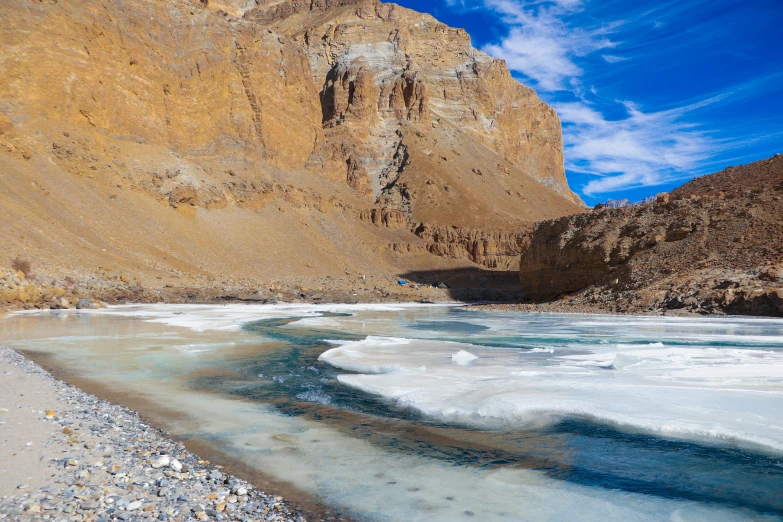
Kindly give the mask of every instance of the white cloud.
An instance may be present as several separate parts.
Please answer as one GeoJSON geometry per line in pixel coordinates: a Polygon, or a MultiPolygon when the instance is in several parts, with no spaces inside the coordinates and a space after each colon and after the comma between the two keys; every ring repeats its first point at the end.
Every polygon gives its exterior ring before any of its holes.
{"type": "MultiPolygon", "coordinates": [[[[584,101],[583,92],[588,89],[597,98],[596,87],[582,88],[582,78],[588,75],[580,64],[583,57],[620,46],[610,37],[624,22],[616,21],[592,27],[579,26],[574,20],[585,23],[588,5],[581,0],[483,0],[483,6],[498,12],[510,29],[507,36],[498,43],[486,46],[482,49],[492,56],[504,59],[511,70],[522,74],[533,81],[536,89],[556,99],[567,95],[580,101],[568,103],[553,103],[564,125],[566,166],[569,171],[595,177],[582,187],[582,194],[589,196],[638,187],[659,185],[684,177],[686,173],[708,158],[717,145],[709,135],[683,120],[683,114],[723,98],[710,98],[679,109],[645,113],[632,102],[620,102],[625,110],[625,118],[609,120],[604,113],[584,101]]],[[[601,57],[608,67],[628,59],[611,53],[601,53],[601,57]]],[[[615,110],[610,101],[604,109],[615,110]]]]}
{"type": "Polygon", "coordinates": [[[602,55],[602,58],[608,63],[617,63],[622,62],[627,60],[628,59],[620,56],[612,55],[602,55]]]}
{"type": "Polygon", "coordinates": [[[483,0],[486,6],[501,14],[510,28],[509,33],[499,44],[486,45],[482,50],[495,57],[504,59],[512,70],[520,72],[533,80],[539,89],[545,91],[567,90],[573,82],[569,80],[582,76],[583,72],[574,60],[596,51],[613,47],[617,45],[605,36],[615,26],[586,29],[571,26],[564,20],[570,15],[583,9],[582,0],[527,1],[503,0],[483,0]]]}
{"type": "Polygon", "coordinates": [[[695,169],[721,146],[705,132],[682,120],[686,113],[697,108],[700,104],[665,111],[644,113],[631,103],[625,102],[626,117],[618,120],[607,120],[602,114],[582,102],[554,104],[565,126],[564,135],[568,170],[597,177],[582,187],[583,194],[590,196],[625,189],[659,185],[685,177],[683,173],[695,169]]]}

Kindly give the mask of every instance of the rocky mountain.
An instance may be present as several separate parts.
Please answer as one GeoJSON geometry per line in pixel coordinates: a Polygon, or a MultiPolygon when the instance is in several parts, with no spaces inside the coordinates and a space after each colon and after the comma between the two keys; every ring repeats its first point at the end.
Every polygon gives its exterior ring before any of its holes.
{"type": "Polygon", "coordinates": [[[76,1],[0,0],[0,224],[0,258],[27,257],[44,273],[103,279],[129,273],[145,285],[178,285],[243,277],[259,280],[462,267],[509,268],[527,244],[533,222],[583,211],[583,204],[568,188],[564,173],[560,124],[557,114],[530,90],[513,79],[504,63],[473,49],[468,35],[423,14],[374,0],[133,0],[76,1]]]}
{"type": "Polygon", "coordinates": [[[593,305],[604,310],[634,312],[683,310],[700,313],[724,313],[783,316],[783,156],[776,157],[695,179],[667,195],[660,195],[655,203],[633,207],[600,210],[543,222],[537,225],[529,248],[521,258],[520,279],[529,297],[536,301],[559,299],[564,303],[593,305]]]}
{"type": "Polygon", "coordinates": [[[634,204],[626,198],[618,200],[608,200],[603,206],[610,209],[622,208],[631,206],[634,204]]]}

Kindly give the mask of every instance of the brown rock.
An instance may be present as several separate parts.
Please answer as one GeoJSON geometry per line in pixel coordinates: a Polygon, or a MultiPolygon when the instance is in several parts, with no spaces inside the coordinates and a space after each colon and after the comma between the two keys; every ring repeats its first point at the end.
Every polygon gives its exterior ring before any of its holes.
{"type": "Polygon", "coordinates": [[[696,179],[673,192],[670,202],[660,198],[655,204],[594,212],[542,222],[536,225],[530,246],[520,258],[520,280],[529,297],[537,301],[554,299],[560,295],[583,291],[578,300],[593,292],[608,289],[614,302],[625,302],[630,310],[645,310],[656,307],[697,310],[701,313],[721,312],[760,315],[781,315],[778,287],[783,273],[778,264],[783,248],[783,203],[776,195],[783,172],[783,158],[776,157],[696,179]],[[719,193],[726,195],[723,199],[711,197],[719,193]]]}
{"type": "MultiPolygon", "coordinates": [[[[7,113],[0,122],[0,167],[9,190],[0,195],[6,218],[0,229],[0,256],[10,259],[20,252],[33,252],[48,275],[73,274],[85,287],[99,265],[156,285],[145,294],[102,275],[100,295],[111,302],[191,298],[208,294],[181,288],[188,275],[218,282],[235,273],[249,278],[298,277],[308,263],[307,272],[338,273],[346,267],[357,272],[404,273],[409,270],[467,267],[507,267],[521,247],[519,231],[529,229],[532,222],[584,211],[565,181],[559,120],[553,110],[511,76],[504,63],[473,49],[467,34],[414,11],[372,0],[254,2],[241,0],[163,2],[139,0],[130,8],[120,0],[57,2],[6,1],[0,26],[0,53],[6,67],[0,77],[0,104],[7,113]]],[[[53,306],[58,295],[24,289],[30,300],[23,306],[53,306]]]]}
{"type": "Polygon", "coordinates": [[[7,135],[12,133],[14,129],[13,122],[6,116],[2,113],[0,113],[0,135],[7,135]]]}

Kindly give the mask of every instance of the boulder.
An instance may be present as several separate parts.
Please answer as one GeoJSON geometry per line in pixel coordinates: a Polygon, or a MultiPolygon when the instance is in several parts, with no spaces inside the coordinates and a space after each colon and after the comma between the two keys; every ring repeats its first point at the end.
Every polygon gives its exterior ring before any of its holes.
{"type": "Polygon", "coordinates": [[[93,302],[90,298],[83,298],[79,300],[78,299],[76,306],[77,309],[93,309],[97,308],[93,302]]]}

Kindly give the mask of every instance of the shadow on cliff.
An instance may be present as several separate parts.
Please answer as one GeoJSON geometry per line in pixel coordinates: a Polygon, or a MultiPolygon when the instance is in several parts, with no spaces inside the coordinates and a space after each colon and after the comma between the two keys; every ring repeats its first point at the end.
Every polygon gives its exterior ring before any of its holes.
{"type": "Polygon", "coordinates": [[[456,300],[468,302],[491,301],[509,302],[511,301],[518,302],[524,299],[524,293],[520,283],[518,271],[494,271],[476,267],[447,270],[435,270],[413,271],[402,274],[402,278],[412,283],[441,287],[446,286],[451,298],[456,300]]]}

